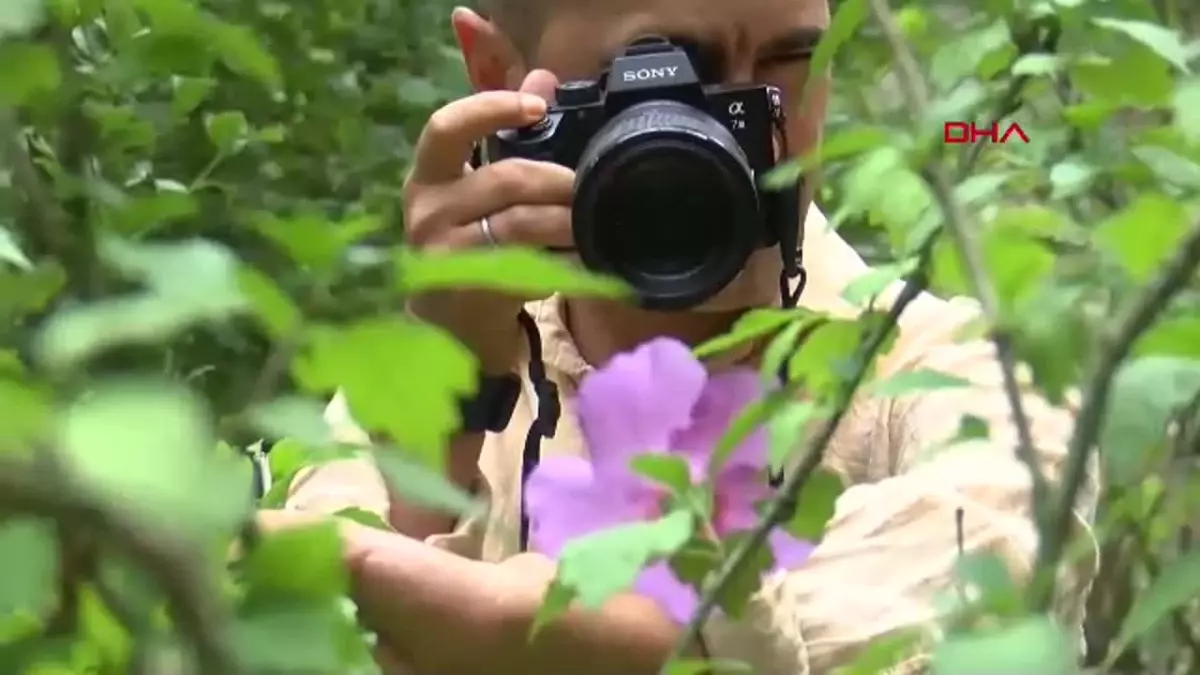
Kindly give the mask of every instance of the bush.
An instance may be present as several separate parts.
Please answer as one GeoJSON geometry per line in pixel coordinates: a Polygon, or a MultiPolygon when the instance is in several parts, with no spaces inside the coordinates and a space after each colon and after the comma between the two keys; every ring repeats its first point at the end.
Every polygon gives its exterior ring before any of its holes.
{"type": "MultiPolygon", "coordinates": [[[[370,672],[370,636],[357,628],[333,531],[319,528],[263,537],[254,531],[250,453],[272,438],[270,468],[278,487],[301,467],[353,452],[331,442],[319,415],[331,390],[343,386],[359,421],[389,440],[378,456],[398,489],[453,510],[471,504],[440,476],[444,442],[457,423],[454,399],[474,387],[472,357],[442,332],[402,318],[404,297],[457,279],[545,293],[564,286],[608,294],[612,285],[525,251],[429,258],[402,249],[398,190],[415,137],[431,109],[466,90],[445,26],[449,4],[403,0],[204,0],[6,0],[0,8],[0,332],[0,662],[5,673],[130,673],[370,672]],[[236,538],[249,553],[229,565],[225,553],[236,538]]],[[[865,300],[895,279],[981,300],[1005,370],[1028,366],[1039,389],[1079,410],[1070,466],[1081,470],[1097,444],[1107,479],[1099,523],[1104,566],[1090,605],[1088,667],[1113,672],[1193,673],[1199,666],[1200,553],[1191,542],[1200,491],[1200,284],[1200,115],[1200,43],[1193,38],[1200,14],[1188,3],[910,3],[891,13],[880,0],[843,0],[814,67],[835,61],[838,80],[825,144],[797,167],[823,166],[822,207],[878,269],[852,289],[865,300]],[[946,145],[945,122],[972,121],[1016,130],[1007,142],[946,145]]],[[[980,606],[1022,608],[952,630],[941,661],[939,674],[1004,668],[1006,655],[1033,655],[1054,630],[1035,620],[1045,586],[1016,590],[1001,578],[983,590],[1032,600],[980,606]]],[[[1082,474],[1070,471],[1040,504],[1042,578],[1070,547],[1059,521],[1082,474]]],[[[842,409],[889,327],[843,353],[859,357],[860,377],[836,380],[827,403],[842,409]]],[[[801,471],[788,484],[825,511],[837,490],[801,471]]],[[[857,672],[881,673],[896,645],[881,645],[857,672]]]]}

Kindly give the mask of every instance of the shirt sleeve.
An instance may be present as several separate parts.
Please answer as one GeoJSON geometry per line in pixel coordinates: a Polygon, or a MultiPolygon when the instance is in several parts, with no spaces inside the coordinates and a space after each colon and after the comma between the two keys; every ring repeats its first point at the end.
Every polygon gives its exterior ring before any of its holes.
{"type": "MultiPolygon", "coordinates": [[[[859,401],[830,449],[856,467],[856,484],[841,495],[824,540],[803,567],[769,578],[741,621],[714,620],[705,631],[706,647],[713,656],[747,662],[761,675],[823,675],[849,663],[873,640],[906,629],[935,629],[935,599],[952,588],[959,551],[957,513],[961,508],[963,551],[996,553],[1018,579],[1028,578],[1038,541],[1031,517],[1031,479],[1027,468],[1015,458],[1016,437],[992,344],[982,341],[959,342],[964,327],[979,313],[971,301],[945,301],[926,295],[912,304],[904,314],[896,347],[880,362],[879,378],[910,370],[933,369],[971,381],[970,388],[950,388],[897,399],[859,401]],[[991,425],[988,438],[957,441],[960,420],[969,414],[991,425]]],[[[1064,568],[1055,607],[1066,627],[1077,631],[1082,623],[1085,599],[1097,571],[1098,552],[1091,530],[1097,491],[1093,469],[1074,516],[1090,545],[1090,554],[1064,568]]],[[[1023,398],[1044,473],[1054,481],[1063,464],[1072,423],[1071,412],[1055,408],[1028,391],[1023,398]]],[[[927,656],[919,649],[891,675],[925,673],[927,656]]]]}

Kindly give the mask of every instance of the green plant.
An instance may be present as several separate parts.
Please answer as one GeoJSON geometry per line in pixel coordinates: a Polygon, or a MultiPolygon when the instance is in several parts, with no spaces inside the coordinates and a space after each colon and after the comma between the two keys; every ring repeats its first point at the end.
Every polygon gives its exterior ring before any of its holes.
{"type": "MultiPolygon", "coordinates": [[[[406,0],[324,0],[302,4],[247,0],[7,0],[0,13],[0,468],[0,671],[69,675],[186,672],[179,661],[193,658],[204,673],[370,672],[369,639],[356,625],[332,527],[257,536],[244,450],[262,438],[281,439],[270,459],[280,485],[303,466],[354,452],[331,441],[319,415],[331,390],[344,387],[359,422],[388,439],[379,457],[400,491],[453,511],[472,504],[440,477],[444,440],[455,425],[453,399],[473,386],[471,356],[448,335],[400,317],[405,295],[453,282],[611,294],[615,286],[524,251],[478,256],[420,256],[404,250],[397,228],[399,188],[414,137],[432,108],[466,90],[444,28],[447,4],[406,0]],[[225,552],[236,538],[250,553],[230,569],[225,552]]],[[[881,0],[843,0],[813,67],[836,66],[835,98],[825,144],[794,167],[824,166],[823,208],[878,268],[847,292],[868,300],[892,280],[978,298],[1006,376],[1028,366],[1038,387],[1054,402],[1081,393],[1071,463],[1062,481],[1039,480],[1040,578],[1028,590],[992,575],[984,599],[1020,594],[1019,610],[952,631],[935,656],[935,671],[952,675],[1004,668],[1008,657],[1052,656],[1057,628],[1039,618],[1049,587],[1045,573],[1069,551],[1063,516],[1095,444],[1108,477],[1098,531],[1106,560],[1088,624],[1093,668],[1106,672],[1192,672],[1198,666],[1200,554],[1191,542],[1200,496],[1200,285],[1200,146],[1197,11],[1186,3],[985,2],[976,6],[915,0],[893,11],[881,0]],[[943,122],[1017,120],[1029,144],[945,146],[943,122]]],[[[819,530],[839,489],[815,468],[837,420],[894,326],[895,311],[832,326],[844,340],[818,364],[801,352],[799,366],[825,383],[806,460],[784,489],[803,502],[804,532],[819,530]],[[841,355],[857,365],[848,375],[829,366],[841,355]]],[[[639,534],[613,537],[566,566],[581,595],[616,587],[632,571],[595,562],[663,546],[639,534]]],[[[755,536],[721,560],[689,635],[754,557],[752,543],[784,516],[772,509],[755,536]]],[[[779,316],[742,324],[728,340],[778,329],[782,347],[810,317],[779,316]]],[[[869,651],[851,672],[880,673],[908,644],[903,636],[869,651]]],[[[755,410],[730,432],[797,413],[782,396],[755,410]]],[[[895,395],[947,383],[921,378],[884,387],[895,395]]],[[[701,672],[697,665],[676,660],[669,674],[701,672]]]]}

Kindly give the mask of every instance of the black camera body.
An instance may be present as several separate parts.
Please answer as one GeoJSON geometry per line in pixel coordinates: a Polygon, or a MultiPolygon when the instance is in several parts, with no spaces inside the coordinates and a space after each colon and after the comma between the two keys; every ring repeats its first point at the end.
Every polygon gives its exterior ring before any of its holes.
{"type": "Polygon", "coordinates": [[[622,277],[634,288],[643,307],[666,310],[683,309],[703,303],[735,279],[755,249],[779,245],[794,255],[799,224],[799,189],[765,191],[760,180],[786,153],[781,95],[777,88],[768,86],[721,87],[701,83],[685,50],[653,36],[630,44],[600,79],[568,82],[558,86],[555,102],[544,119],[531,127],[501,132],[488,141],[487,155],[490,162],[515,157],[551,162],[576,170],[572,223],[575,244],[583,263],[590,269],[622,277]]]}

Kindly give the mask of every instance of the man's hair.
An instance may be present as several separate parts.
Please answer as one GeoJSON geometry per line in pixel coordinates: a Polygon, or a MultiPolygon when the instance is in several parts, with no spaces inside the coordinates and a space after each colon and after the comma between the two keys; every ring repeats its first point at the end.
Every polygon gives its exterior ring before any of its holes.
{"type": "Polygon", "coordinates": [[[521,55],[527,59],[532,58],[540,41],[550,6],[556,0],[478,0],[479,8],[482,14],[504,32],[521,55]]]}

